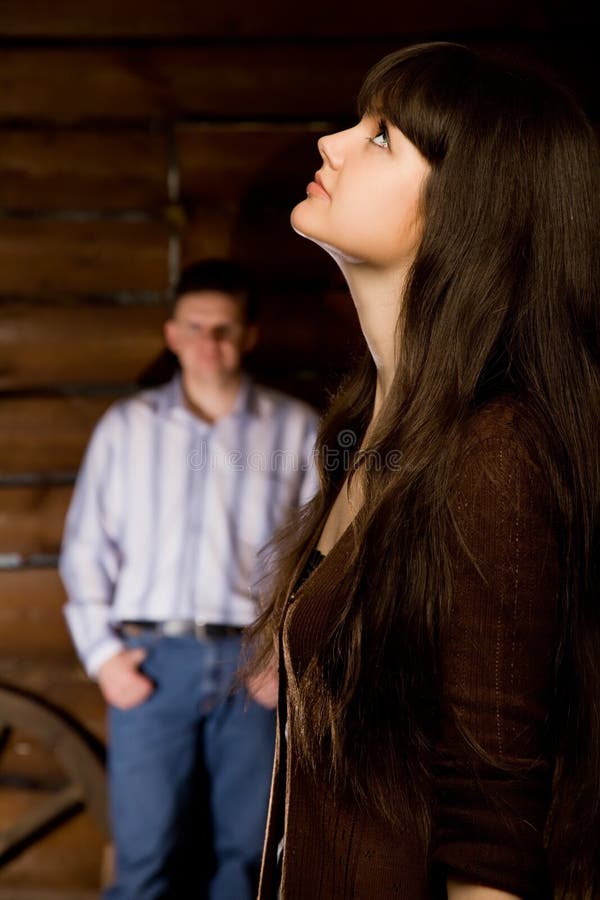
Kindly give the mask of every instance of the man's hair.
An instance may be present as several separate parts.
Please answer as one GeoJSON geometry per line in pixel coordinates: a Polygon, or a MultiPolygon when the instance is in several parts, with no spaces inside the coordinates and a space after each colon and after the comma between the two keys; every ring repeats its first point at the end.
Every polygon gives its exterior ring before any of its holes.
{"type": "Polygon", "coordinates": [[[228,295],[240,303],[243,308],[245,319],[248,324],[256,322],[258,312],[257,298],[253,281],[246,267],[236,261],[221,259],[207,259],[191,263],[182,270],[174,290],[172,304],[172,314],[180,298],[186,294],[207,291],[217,291],[228,295]]]}

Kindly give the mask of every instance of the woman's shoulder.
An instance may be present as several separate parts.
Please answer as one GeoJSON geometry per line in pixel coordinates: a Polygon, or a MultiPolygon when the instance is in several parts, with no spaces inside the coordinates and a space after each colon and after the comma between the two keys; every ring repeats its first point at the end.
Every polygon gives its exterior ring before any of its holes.
{"type": "Polygon", "coordinates": [[[475,410],[468,421],[465,437],[465,449],[473,450],[484,449],[495,444],[500,444],[526,456],[531,454],[532,440],[535,444],[536,436],[541,437],[533,411],[524,401],[508,396],[502,396],[490,401],[475,410]]]}
{"type": "Polygon", "coordinates": [[[468,422],[458,468],[463,477],[472,477],[476,471],[485,471],[498,477],[507,476],[510,482],[519,477],[539,481],[541,477],[540,457],[539,452],[544,438],[532,409],[524,401],[503,395],[476,409],[468,422]]]}
{"type": "Polygon", "coordinates": [[[544,438],[531,408],[519,401],[502,398],[489,403],[476,412],[469,423],[464,444],[454,469],[449,500],[451,512],[463,535],[468,537],[471,545],[482,552],[491,535],[505,533],[520,541],[523,551],[539,543],[547,546],[552,534],[555,503],[551,485],[542,464],[544,453],[541,444],[544,438]]]}
{"type": "Polygon", "coordinates": [[[489,401],[475,409],[469,421],[468,436],[473,439],[483,440],[491,438],[518,439],[524,419],[528,419],[528,408],[524,402],[510,396],[503,395],[489,401]]]}

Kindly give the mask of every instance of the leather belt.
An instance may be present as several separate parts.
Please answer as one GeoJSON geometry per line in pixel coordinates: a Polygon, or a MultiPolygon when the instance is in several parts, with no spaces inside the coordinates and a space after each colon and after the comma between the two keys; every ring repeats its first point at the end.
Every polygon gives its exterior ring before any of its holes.
{"type": "Polygon", "coordinates": [[[221,624],[197,622],[190,620],[173,619],[158,622],[150,621],[123,621],[116,626],[117,632],[126,636],[137,637],[147,634],[153,634],[165,637],[177,637],[192,636],[199,640],[209,640],[230,637],[240,637],[245,628],[238,626],[221,624]]]}

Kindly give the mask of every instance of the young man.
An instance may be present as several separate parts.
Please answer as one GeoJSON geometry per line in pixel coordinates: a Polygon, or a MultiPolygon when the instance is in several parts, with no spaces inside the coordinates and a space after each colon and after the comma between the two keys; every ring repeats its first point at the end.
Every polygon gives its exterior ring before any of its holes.
{"type": "Polygon", "coordinates": [[[269,697],[259,694],[261,704],[231,686],[239,659],[241,630],[257,616],[249,585],[256,573],[256,554],[295,506],[304,502],[317,490],[312,458],[316,422],[314,412],[303,403],[254,384],[242,371],[243,357],[256,343],[255,305],[242,269],[229,262],[210,261],[193,264],[181,276],[171,317],[165,324],[166,344],[179,360],[182,371],[163,387],[145,391],[110,408],[96,427],[79,476],[67,520],[60,565],[69,600],[64,611],[75,645],[90,676],[96,678],[109,707],[109,784],[113,836],[116,852],[116,879],[105,900],[199,899],[206,884],[209,900],[249,900],[255,896],[268,799],[274,743],[274,714],[269,697]],[[190,850],[196,865],[190,870],[190,850]]]}

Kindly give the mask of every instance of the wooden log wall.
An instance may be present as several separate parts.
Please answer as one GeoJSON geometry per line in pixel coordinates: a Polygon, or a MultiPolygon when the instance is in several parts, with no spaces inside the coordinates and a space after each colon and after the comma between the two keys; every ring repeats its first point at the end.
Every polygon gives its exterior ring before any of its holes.
{"type": "MultiPolygon", "coordinates": [[[[332,384],[358,345],[354,312],[334,265],[323,253],[293,234],[288,223],[289,211],[318,165],[317,136],[352,120],[356,93],[366,69],[386,52],[419,39],[451,39],[539,61],[569,83],[594,118],[599,117],[590,3],[537,0],[403,4],[382,0],[372,15],[363,4],[306,0],[300,7],[260,0],[250,8],[239,0],[210,4],[153,0],[3,1],[0,9],[0,681],[27,688],[67,710],[94,736],[104,738],[103,708],[97,689],[87,681],[73,654],[62,618],[63,592],[56,571],[57,552],[75,473],[94,422],[111,401],[134,386],[161,352],[161,329],[169,290],[184,263],[200,257],[234,255],[251,264],[263,294],[263,342],[252,363],[259,376],[323,405],[325,384],[332,384]]],[[[84,816],[0,871],[0,899],[30,887],[93,889],[97,884],[101,840],[84,816]],[[71,860],[70,868],[55,860],[63,851],[71,860]]],[[[25,799],[4,783],[0,829],[25,799]]],[[[24,748],[1,761],[0,774],[22,771],[24,748]]],[[[30,745],[30,773],[39,754],[30,745]]]]}

